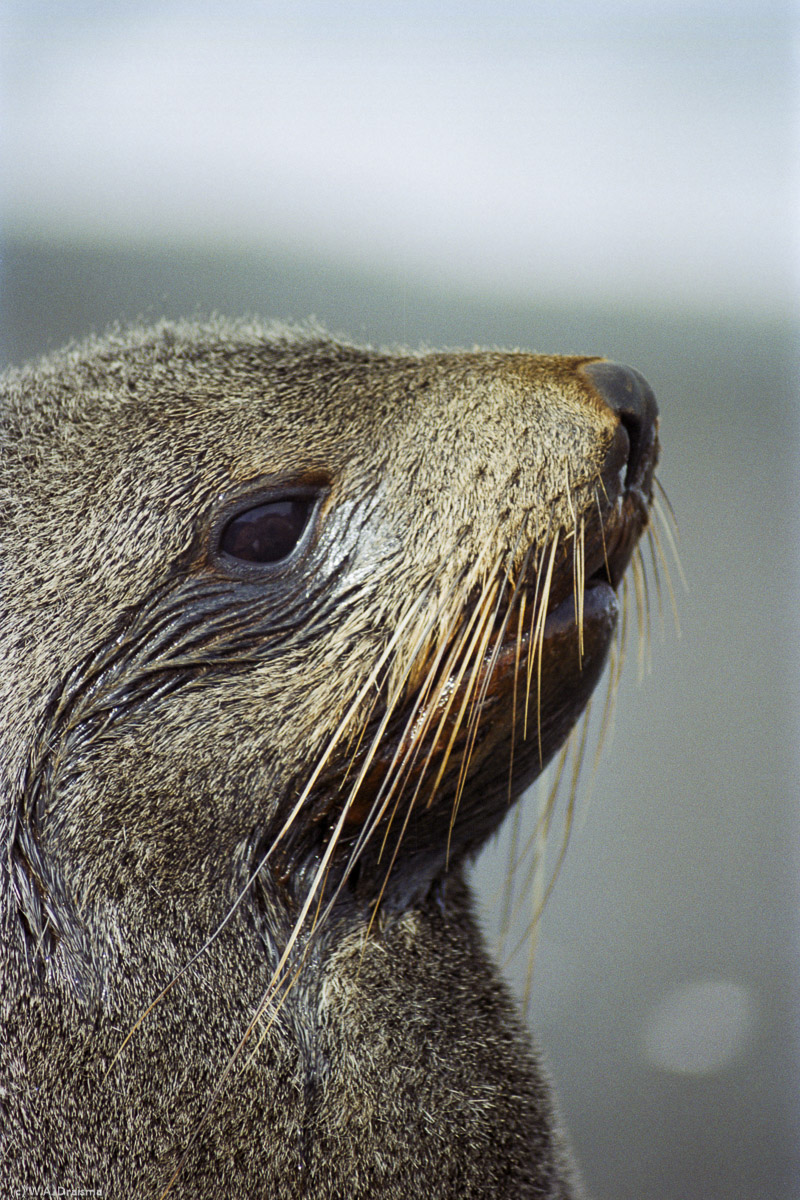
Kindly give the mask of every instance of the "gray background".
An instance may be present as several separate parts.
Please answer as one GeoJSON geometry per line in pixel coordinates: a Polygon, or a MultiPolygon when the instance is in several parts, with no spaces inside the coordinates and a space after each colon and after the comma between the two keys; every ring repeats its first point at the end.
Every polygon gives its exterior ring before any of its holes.
{"type": "MultiPolygon", "coordinates": [[[[785,1200],[800,1196],[797,1005],[797,342],[792,13],[781,5],[572,4],[557,16],[517,5],[339,6],[319,0],[282,14],[275,5],[233,4],[217,17],[203,7],[32,3],[6,6],[2,361],[16,363],[115,321],[220,312],[299,318],[314,314],[336,331],[377,343],[522,346],[548,352],[602,353],[635,364],[651,381],[662,407],[663,482],[677,512],[688,594],[679,590],[680,639],[667,612],[663,639],[655,623],[651,672],[639,683],[632,645],[610,746],[601,758],[589,799],[586,774],[570,848],[540,928],[529,1019],[548,1059],[575,1148],[596,1200],[785,1200]]],[[[476,868],[487,931],[494,938],[508,858],[507,833],[489,847],[476,868]]],[[[520,996],[526,984],[526,947],[505,968],[520,996]]]]}

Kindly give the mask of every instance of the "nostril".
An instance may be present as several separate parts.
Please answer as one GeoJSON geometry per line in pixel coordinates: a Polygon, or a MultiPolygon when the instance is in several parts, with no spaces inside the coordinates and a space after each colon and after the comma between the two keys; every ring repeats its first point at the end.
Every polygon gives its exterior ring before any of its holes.
{"type": "Polygon", "coordinates": [[[630,488],[635,480],[642,459],[643,433],[641,419],[627,411],[621,411],[619,414],[621,425],[626,431],[629,443],[628,464],[625,480],[625,487],[630,488]]]}
{"type": "Polygon", "coordinates": [[[635,369],[605,360],[599,360],[582,365],[580,369],[609,408],[616,413],[627,434],[630,445],[625,483],[626,488],[641,487],[655,463],[656,451],[658,407],[652,390],[642,375],[635,369]]]}

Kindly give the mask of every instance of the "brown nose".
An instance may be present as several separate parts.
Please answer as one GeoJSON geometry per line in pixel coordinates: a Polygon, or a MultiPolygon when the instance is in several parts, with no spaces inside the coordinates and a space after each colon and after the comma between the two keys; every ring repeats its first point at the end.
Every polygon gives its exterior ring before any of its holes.
{"type": "Polygon", "coordinates": [[[642,375],[633,368],[610,361],[601,360],[584,364],[580,369],[609,408],[616,413],[627,433],[630,445],[625,482],[626,489],[643,490],[652,473],[657,453],[657,430],[658,408],[652,389],[642,375]]]}

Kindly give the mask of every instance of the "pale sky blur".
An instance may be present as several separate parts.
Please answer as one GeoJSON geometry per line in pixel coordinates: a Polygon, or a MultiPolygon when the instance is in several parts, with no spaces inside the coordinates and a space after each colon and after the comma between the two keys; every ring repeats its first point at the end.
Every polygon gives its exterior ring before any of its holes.
{"type": "Polygon", "coordinates": [[[272,246],[483,293],[671,305],[780,315],[792,304],[795,268],[796,136],[792,8],[753,0],[615,0],[604,4],[564,3],[556,11],[528,3],[293,3],[235,1],[225,4],[24,0],[6,5],[3,18],[4,96],[2,188],[5,230],[11,236],[222,242],[272,246]]]}

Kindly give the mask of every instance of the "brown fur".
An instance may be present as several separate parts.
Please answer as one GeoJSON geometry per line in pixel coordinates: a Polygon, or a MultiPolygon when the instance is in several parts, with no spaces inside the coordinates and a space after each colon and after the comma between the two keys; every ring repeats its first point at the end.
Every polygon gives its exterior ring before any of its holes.
{"type": "Polygon", "coordinates": [[[554,537],[552,605],[572,593],[579,521],[595,551],[620,523],[604,475],[619,420],[579,371],[582,361],[506,353],[384,354],[344,346],[319,333],[216,322],[113,335],[5,377],[0,415],[3,621],[0,626],[2,1018],[0,1114],[4,1184],[96,1189],[105,1197],[158,1197],[172,1178],[175,1197],[357,1198],[574,1196],[541,1071],[478,934],[461,871],[505,813],[509,783],[515,797],[560,745],[586,702],[604,661],[616,611],[586,615],[580,663],[573,618],[535,652],[521,630],[503,656],[491,639],[458,658],[468,673],[478,652],[496,660],[474,686],[461,733],[448,763],[444,748],[453,720],[436,675],[470,614],[484,610],[487,640],[521,577],[543,579],[554,537]],[[224,573],[210,550],[228,504],[279,484],[323,488],[321,510],[303,559],[267,583],[224,573]],[[408,713],[428,686],[425,736],[381,717],[408,713]],[[382,811],[386,777],[398,781],[382,811]]]}

